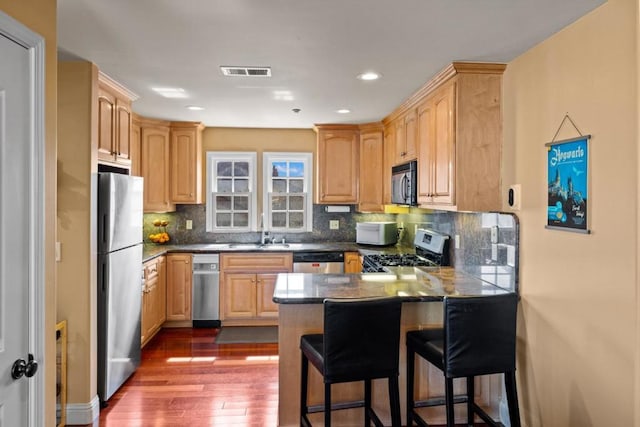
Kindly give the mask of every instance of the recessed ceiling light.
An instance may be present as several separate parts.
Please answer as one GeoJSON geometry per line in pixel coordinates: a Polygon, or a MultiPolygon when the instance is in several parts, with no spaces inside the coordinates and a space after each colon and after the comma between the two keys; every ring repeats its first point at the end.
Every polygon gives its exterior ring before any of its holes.
{"type": "Polygon", "coordinates": [[[294,100],[293,94],[288,90],[274,90],[273,93],[274,99],[277,100],[286,101],[290,101],[294,100]]]}
{"type": "Polygon", "coordinates": [[[340,109],[335,111],[338,113],[341,114],[347,114],[351,112],[351,110],[347,109],[340,109]]]}
{"type": "Polygon", "coordinates": [[[379,73],[373,72],[364,72],[366,73],[359,74],[357,77],[358,79],[366,81],[376,80],[380,78],[381,77],[379,73]]]}
{"type": "Polygon", "coordinates": [[[187,109],[195,111],[199,111],[204,110],[204,107],[192,105],[186,107],[187,109]]]}
{"type": "Polygon", "coordinates": [[[188,97],[184,89],[180,88],[160,87],[156,87],[151,89],[156,92],[162,96],[169,98],[186,98],[188,97]]]}

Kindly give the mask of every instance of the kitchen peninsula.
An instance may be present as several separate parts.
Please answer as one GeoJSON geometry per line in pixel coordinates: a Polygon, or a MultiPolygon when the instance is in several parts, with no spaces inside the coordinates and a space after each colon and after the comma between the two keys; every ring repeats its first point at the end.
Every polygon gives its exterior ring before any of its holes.
{"type": "MultiPolygon", "coordinates": [[[[324,275],[291,273],[278,275],[273,300],[279,304],[279,426],[299,426],[300,351],[299,344],[301,335],[311,333],[321,333],[323,329],[323,308],[322,303],[325,298],[344,298],[399,297],[403,302],[401,328],[399,380],[401,408],[405,407],[406,386],[405,375],[405,331],[439,326],[442,320],[442,309],[440,301],[447,295],[460,296],[496,295],[512,292],[451,267],[400,267],[389,273],[369,273],[345,275],[337,274],[324,275]]],[[[422,362],[417,368],[417,397],[424,398],[444,395],[442,374],[435,370],[422,362]]],[[[496,376],[477,378],[476,391],[480,403],[491,413],[498,407],[498,396],[500,392],[500,379],[496,376]]],[[[374,408],[385,424],[390,423],[386,382],[374,381],[372,396],[374,408]]],[[[334,385],[332,392],[334,402],[362,400],[363,393],[362,383],[345,383],[334,385]]],[[[362,408],[334,412],[331,417],[336,425],[362,425],[362,408]]],[[[312,406],[323,402],[323,385],[321,376],[314,370],[310,370],[309,387],[309,401],[312,406]]],[[[431,414],[443,414],[442,408],[430,408],[431,414]]],[[[319,413],[311,416],[312,423],[316,418],[323,415],[319,413]]]]}

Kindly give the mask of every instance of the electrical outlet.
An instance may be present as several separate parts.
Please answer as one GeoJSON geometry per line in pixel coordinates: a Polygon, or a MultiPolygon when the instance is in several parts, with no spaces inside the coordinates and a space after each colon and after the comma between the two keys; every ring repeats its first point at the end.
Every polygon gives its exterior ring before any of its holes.
{"type": "Polygon", "coordinates": [[[460,237],[459,235],[455,235],[455,239],[454,237],[455,243],[455,249],[459,249],[460,247],[460,237]]]}
{"type": "Polygon", "coordinates": [[[339,220],[330,220],[329,223],[329,228],[332,230],[338,230],[339,228],[339,220]]]}
{"type": "Polygon", "coordinates": [[[186,224],[185,228],[188,230],[191,230],[193,225],[192,222],[192,220],[186,220],[186,224]]]}

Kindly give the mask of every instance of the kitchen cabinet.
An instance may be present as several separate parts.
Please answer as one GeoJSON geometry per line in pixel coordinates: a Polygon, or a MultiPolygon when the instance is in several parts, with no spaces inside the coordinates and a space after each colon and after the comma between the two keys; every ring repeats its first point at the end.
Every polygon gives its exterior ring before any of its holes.
{"type": "Polygon", "coordinates": [[[166,318],[167,321],[189,321],[189,327],[191,322],[192,274],[192,254],[173,253],[166,256],[167,270],[167,285],[166,318]]]}
{"type": "Polygon", "coordinates": [[[421,142],[419,161],[421,173],[418,174],[418,202],[426,204],[438,204],[453,205],[455,196],[455,140],[454,115],[456,86],[455,82],[450,82],[438,90],[418,108],[420,144],[421,142]]]}
{"type": "Polygon", "coordinates": [[[141,165],[141,132],[140,121],[134,113],[132,117],[131,134],[131,163],[130,174],[133,176],[142,176],[141,165]]]}
{"type": "Polygon", "coordinates": [[[170,200],[170,122],[148,119],[140,119],[141,145],[141,172],[144,179],[144,212],[164,212],[175,211],[175,206],[170,200]]]}
{"type": "Polygon", "coordinates": [[[347,125],[315,125],[317,135],[316,178],[316,203],[358,204],[359,164],[359,132],[357,126],[347,125]]]}
{"type": "Polygon", "coordinates": [[[383,205],[391,204],[391,171],[395,161],[395,127],[389,124],[384,126],[383,143],[384,150],[383,159],[383,171],[382,175],[383,183],[383,205]]]}
{"type": "Polygon", "coordinates": [[[278,272],[292,272],[292,253],[267,254],[245,253],[225,253],[220,255],[221,274],[220,305],[220,315],[223,325],[230,326],[265,325],[277,325],[278,319],[278,305],[272,301],[276,280],[278,272]]]}
{"type": "Polygon", "coordinates": [[[362,264],[359,252],[344,252],[344,272],[348,274],[349,273],[362,273],[362,264]]]}
{"type": "Polygon", "coordinates": [[[145,282],[143,289],[142,300],[141,333],[141,345],[143,346],[149,342],[161,328],[166,319],[166,261],[164,255],[147,262],[143,265],[143,271],[145,282]]]}
{"type": "Polygon", "coordinates": [[[384,195],[384,150],[383,129],[381,124],[374,124],[367,126],[361,126],[360,131],[360,142],[359,153],[360,161],[359,174],[358,205],[357,210],[360,212],[384,212],[384,203],[383,199],[384,195]]]}
{"type": "MultiPolygon", "coordinates": [[[[500,179],[502,136],[502,75],[507,65],[502,64],[454,62],[435,76],[383,121],[386,126],[397,124],[401,118],[406,125],[409,115],[415,113],[415,123],[418,145],[418,202],[421,207],[457,211],[495,211],[501,209],[501,186],[500,179]]],[[[404,131],[395,133],[397,147],[398,138],[409,132],[409,127],[405,126],[404,131]]]]}
{"type": "Polygon", "coordinates": [[[177,204],[197,204],[202,203],[202,131],[204,127],[201,122],[172,122],[170,130],[170,202],[177,204]]]}
{"type": "Polygon", "coordinates": [[[417,131],[417,114],[415,110],[411,110],[395,121],[395,133],[394,137],[395,147],[394,164],[401,164],[416,159],[418,150],[417,131]]]}
{"type": "Polygon", "coordinates": [[[113,166],[131,168],[131,131],[132,113],[131,106],[132,100],[135,96],[122,86],[102,73],[99,73],[98,80],[98,161],[113,166]]]}

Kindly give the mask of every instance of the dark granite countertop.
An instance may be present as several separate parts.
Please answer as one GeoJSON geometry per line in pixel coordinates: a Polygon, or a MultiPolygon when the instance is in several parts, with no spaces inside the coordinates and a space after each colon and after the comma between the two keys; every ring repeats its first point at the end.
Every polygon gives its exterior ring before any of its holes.
{"type": "Polygon", "coordinates": [[[398,267],[391,273],[333,274],[282,273],[278,275],[273,298],[274,302],[282,304],[309,304],[322,303],[325,298],[364,298],[397,296],[407,302],[428,301],[437,301],[448,295],[457,296],[472,296],[505,294],[509,291],[450,267],[398,267]]]}
{"type": "Polygon", "coordinates": [[[177,245],[166,245],[148,244],[146,242],[143,246],[143,261],[147,261],[170,252],[191,253],[212,253],[235,252],[252,252],[261,253],[274,251],[281,252],[308,251],[325,252],[329,251],[354,252],[360,252],[361,254],[378,253],[410,253],[415,252],[413,248],[400,247],[396,246],[385,246],[379,247],[367,245],[360,245],[354,242],[329,242],[325,243],[288,243],[284,245],[278,244],[260,245],[249,243],[209,243],[177,245]]]}

